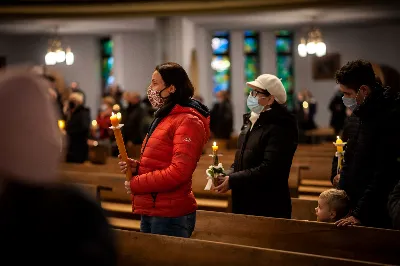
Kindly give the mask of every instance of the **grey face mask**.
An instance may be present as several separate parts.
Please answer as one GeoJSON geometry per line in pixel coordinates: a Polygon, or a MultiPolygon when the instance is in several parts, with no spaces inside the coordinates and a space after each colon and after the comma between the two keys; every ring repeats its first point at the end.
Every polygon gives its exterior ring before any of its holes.
{"type": "Polygon", "coordinates": [[[344,105],[352,111],[357,107],[357,103],[355,98],[347,98],[343,96],[342,99],[344,105]]]}

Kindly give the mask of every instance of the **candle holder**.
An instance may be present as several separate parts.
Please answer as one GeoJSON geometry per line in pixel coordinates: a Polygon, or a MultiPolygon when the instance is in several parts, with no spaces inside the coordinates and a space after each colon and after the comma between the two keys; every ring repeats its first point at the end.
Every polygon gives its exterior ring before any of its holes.
{"type": "Polygon", "coordinates": [[[207,179],[208,181],[206,186],[204,190],[210,190],[213,183],[214,187],[218,186],[218,177],[222,175],[222,176],[226,175],[224,173],[224,169],[222,163],[219,163],[219,159],[218,158],[219,156],[223,156],[222,154],[218,154],[216,150],[213,150],[213,153],[209,155],[213,158],[213,164],[209,166],[209,167],[206,171],[207,179]]]}
{"type": "Polygon", "coordinates": [[[342,149],[343,151],[337,151],[335,154],[335,155],[338,159],[337,172],[337,174],[339,174],[342,167],[342,164],[344,156],[345,150],[344,152],[343,147],[347,144],[347,142],[341,143],[337,143],[333,142],[333,143],[337,149],[337,147],[342,147],[342,149]]]}

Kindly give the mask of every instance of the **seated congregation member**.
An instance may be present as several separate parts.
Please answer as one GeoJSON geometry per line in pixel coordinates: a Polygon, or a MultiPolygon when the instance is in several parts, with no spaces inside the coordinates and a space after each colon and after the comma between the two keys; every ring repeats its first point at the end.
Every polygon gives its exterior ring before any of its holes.
{"type": "Polygon", "coordinates": [[[349,212],[349,200],[345,191],[341,190],[334,189],[330,189],[321,193],[318,200],[318,205],[315,209],[316,215],[317,217],[317,221],[322,222],[332,223],[337,221],[345,217],[349,212]]]}
{"type": "Polygon", "coordinates": [[[230,188],[232,191],[232,213],[283,218],[291,219],[291,199],[288,184],[288,179],[293,157],[297,147],[298,137],[297,121],[284,105],[286,101],[286,94],[285,89],[280,79],[273,75],[263,74],[254,81],[246,83],[252,89],[247,101],[247,105],[252,112],[244,115],[244,124],[238,140],[238,149],[231,170],[227,172],[227,176],[221,178],[221,184],[213,190],[225,194],[230,188]]]}
{"type": "Polygon", "coordinates": [[[338,226],[361,224],[365,226],[385,228],[391,228],[392,225],[387,208],[388,196],[393,190],[400,178],[400,127],[400,94],[389,87],[384,88],[376,79],[371,63],[363,60],[358,60],[347,63],[336,74],[336,80],[344,94],[343,101],[346,106],[353,110],[353,114],[358,118],[356,134],[348,139],[346,151],[344,155],[344,163],[340,175],[338,187],[346,192],[350,199],[351,212],[349,216],[337,222],[338,226]]]}
{"type": "MultiPolygon", "coordinates": [[[[190,237],[195,226],[197,204],[192,189],[192,176],[202,152],[203,147],[208,140],[210,132],[209,127],[209,111],[206,106],[192,99],[194,88],[185,71],[179,64],[169,62],[157,66],[152,75],[151,83],[147,91],[148,98],[154,108],[158,108],[155,114],[155,118],[143,143],[140,161],[131,160],[130,164],[133,174],[131,181],[125,183],[126,190],[133,195],[133,212],[141,215],[141,232],[183,237],[190,237]]],[[[120,168],[124,174],[127,166],[125,162],[119,162],[120,168]]]]}
{"type": "Polygon", "coordinates": [[[67,150],[66,161],[73,163],[84,163],[88,158],[88,150],[89,150],[87,141],[88,141],[90,130],[90,111],[83,104],[83,95],[79,93],[72,93],[69,98],[67,113],[66,131],[67,135],[67,150]]]}
{"type": "Polygon", "coordinates": [[[0,137],[3,141],[1,149],[0,162],[0,239],[2,246],[1,255],[2,265],[24,265],[28,263],[35,265],[100,265],[109,266],[116,265],[116,250],[113,233],[101,208],[94,200],[89,198],[75,187],[61,183],[58,177],[58,171],[61,153],[61,136],[57,125],[56,110],[48,94],[48,82],[43,78],[23,70],[15,69],[0,73],[0,112],[7,115],[0,116],[0,125],[7,125],[0,132],[0,137]]]}

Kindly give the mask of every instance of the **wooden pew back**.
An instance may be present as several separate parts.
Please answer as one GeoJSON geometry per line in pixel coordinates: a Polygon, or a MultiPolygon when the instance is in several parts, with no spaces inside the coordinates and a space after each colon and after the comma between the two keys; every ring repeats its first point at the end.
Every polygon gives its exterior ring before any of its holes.
{"type": "Polygon", "coordinates": [[[327,257],[267,249],[215,242],[155,235],[129,231],[115,230],[119,255],[119,266],[126,266],[137,265],[146,266],[150,265],[154,266],[159,265],[167,266],[178,265],[204,266],[217,265],[221,266],[230,265],[244,266],[255,265],[283,266],[322,265],[331,266],[344,265],[380,265],[377,264],[327,257]]]}
{"type": "Polygon", "coordinates": [[[361,227],[343,228],[338,228],[334,225],[330,224],[280,219],[212,212],[198,211],[197,216],[196,228],[193,234],[193,238],[197,239],[237,244],[312,254],[384,263],[400,264],[400,259],[399,253],[400,247],[400,231],[377,229],[361,227]]]}

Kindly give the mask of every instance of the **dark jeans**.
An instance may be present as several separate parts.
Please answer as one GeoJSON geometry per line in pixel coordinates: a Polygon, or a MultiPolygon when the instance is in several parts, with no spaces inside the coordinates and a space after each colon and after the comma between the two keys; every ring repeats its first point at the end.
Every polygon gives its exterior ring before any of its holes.
{"type": "Polygon", "coordinates": [[[196,211],[187,215],[178,217],[161,217],[141,215],[141,219],[140,232],[164,235],[179,237],[190,238],[194,229],[196,220],[196,211]]]}

